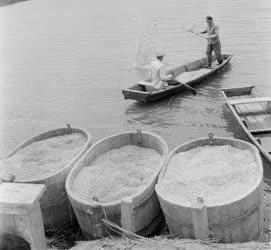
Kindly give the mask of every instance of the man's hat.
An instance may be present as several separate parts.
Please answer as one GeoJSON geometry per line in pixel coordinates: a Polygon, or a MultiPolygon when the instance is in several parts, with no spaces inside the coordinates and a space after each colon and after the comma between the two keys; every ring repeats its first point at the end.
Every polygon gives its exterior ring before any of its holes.
{"type": "Polygon", "coordinates": [[[213,20],[213,17],[210,15],[209,15],[205,17],[207,18],[205,19],[212,20],[213,20]]]}
{"type": "Polygon", "coordinates": [[[160,51],[156,53],[156,57],[164,57],[165,55],[165,53],[161,51],[160,51]]]}

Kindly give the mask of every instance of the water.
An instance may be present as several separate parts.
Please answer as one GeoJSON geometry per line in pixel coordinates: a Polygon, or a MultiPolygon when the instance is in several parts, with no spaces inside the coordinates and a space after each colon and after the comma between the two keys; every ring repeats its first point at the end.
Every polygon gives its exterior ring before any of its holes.
{"type": "Polygon", "coordinates": [[[65,125],[67,123],[88,129],[93,136],[95,141],[111,134],[139,128],[157,133],[167,141],[171,149],[177,145],[191,139],[204,136],[211,132],[218,136],[234,136],[238,138],[246,138],[225,106],[219,88],[252,84],[257,86],[258,93],[266,95],[271,94],[270,82],[271,48],[271,5],[269,0],[223,0],[198,1],[194,0],[151,0],[147,1],[141,0],[134,1],[120,0],[111,1],[103,0],[96,1],[84,0],[34,0],[0,8],[0,78],[1,90],[0,135],[1,139],[0,156],[4,156],[15,146],[28,137],[45,130],[65,125]],[[121,90],[141,80],[143,76],[141,70],[135,68],[138,46],[144,32],[150,32],[153,51],[162,50],[167,52],[166,63],[170,65],[181,64],[205,56],[206,41],[183,30],[183,26],[191,25],[204,29],[206,14],[212,14],[220,27],[223,52],[234,54],[231,64],[216,76],[197,87],[198,94],[194,96],[188,92],[177,95],[149,105],[145,105],[123,99],[121,90]]]}

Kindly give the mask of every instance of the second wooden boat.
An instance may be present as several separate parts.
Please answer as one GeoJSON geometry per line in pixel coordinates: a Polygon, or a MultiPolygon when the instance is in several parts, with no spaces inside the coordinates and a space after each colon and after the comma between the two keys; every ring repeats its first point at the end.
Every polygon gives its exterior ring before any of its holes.
{"type": "Polygon", "coordinates": [[[271,96],[267,97],[256,97],[253,90],[256,87],[252,86],[247,87],[233,88],[223,89],[222,94],[225,99],[230,110],[241,127],[247,136],[258,148],[266,159],[271,163],[271,114],[271,96]]]}
{"type": "MultiPolygon", "coordinates": [[[[213,69],[208,69],[204,68],[207,63],[207,59],[203,58],[193,61],[184,65],[179,65],[169,70],[173,72],[176,77],[176,79],[190,86],[194,86],[194,85],[199,83],[208,77],[215,74],[219,70],[225,66],[231,59],[233,55],[225,54],[223,56],[224,61],[222,64],[213,66],[213,69]]],[[[175,94],[182,91],[187,89],[182,84],[174,86],[169,86],[165,88],[155,91],[146,91],[146,87],[140,84],[136,84],[126,89],[123,89],[122,92],[125,99],[130,99],[135,100],[146,103],[149,102],[164,98],[164,97],[175,94]]],[[[216,61],[215,57],[213,57],[213,61],[216,61]]]]}

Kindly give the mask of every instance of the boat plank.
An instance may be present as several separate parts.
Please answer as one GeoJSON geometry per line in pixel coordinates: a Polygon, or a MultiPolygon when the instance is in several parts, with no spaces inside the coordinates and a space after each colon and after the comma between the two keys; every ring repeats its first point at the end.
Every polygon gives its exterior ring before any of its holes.
{"type": "Polygon", "coordinates": [[[258,121],[255,117],[256,116],[252,115],[250,116],[246,116],[246,118],[249,124],[249,128],[254,129],[264,129],[264,128],[263,124],[258,121]]]}
{"type": "MultiPolygon", "coordinates": [[[[249,104],[246,104],[250,106],[248,107],[255,108],[255,111],[259,111],[263,110],[265,106],[264,105],[263,103],[253,103],[249,104]]],[[[255,95],[253,93],[252,91],[250,95],[243,95],[242,99],[243,97],[245,100],[246,96],[248,98],[255,98],[255,95]]]]}
{"type": "Polygon", "coordinates": [[[250,130],[250,132],[254,135],[268,134],[271,133],[271,127],[267,128],[258,130],[250,130]]]}
{"type": "Polygon", "coordinates": [[[248,107],[244,104],[241,104],[237,106],[237,108],[239,111],[240,112],[248,112],[249,111],[248,107]]]}
{"type": "Polygon", "coordinates": [[[268,102],[270,102],[271,100],[271,96],[266,96],[268,97],[251,98],[238,100],[229,101],[230,104],[233,105],[243,104],[252,103],[268,102]]]}
{"type": "Polygon", "coordinates": [[[221,90],[224,91],[228,97],[239,96],[250,95],[252,91],[253,88],[255,88],[255,86],[249,86],[247,87],[228,88],[225,88],[221,90]]]}
{"type": "Polygon", "coordinates": [[[261,104],[257,103],[254,103],[250,104],[239,104],[235,106],[236,109],[240,116],[241,115],[245,115],[250,113],[254,114],[255,112],[255,114],[259,113],[264,112],[265,109],[261,104]]]}
{"type": "Polygon", "coordinates": [[[262,137],[261,139],[260,137],[260,142],[263,147],[266,151],[270,153],[271,151],[271,137],[262,137]]]}
{"type": "Polygon", "coordinates": [[[255,115],[255,118],[260,124],[261,122],[264,128],[268,128],[271,127],[271,118],[270,114],[263,114],[261,115],[255,115]]]}
{"type": "Polygon", "coordinates": [[[246,104],[248,108],[256,112],[259,111],[263,110],[264,109],[262,104],[258,103],[252,103],[250,104],[246,104]]]}
{"type": "MultiPolygon", "coordinates": [[[[263,128],[259,122],[255,119],[254,115],[248,115],[243,117],[243,120],[245,120],[247,125],[249,129],[261,129],[263,128]]],[[[246,103],[242,104],[239,104],[235,106],[236,110],[238,113],[240,115],[252,112],[251,109],[251,104],[247,104],[246,103]]],[[[236,99],[238,99],[239,95],[237,98],[233,98],[236,99]]]]}

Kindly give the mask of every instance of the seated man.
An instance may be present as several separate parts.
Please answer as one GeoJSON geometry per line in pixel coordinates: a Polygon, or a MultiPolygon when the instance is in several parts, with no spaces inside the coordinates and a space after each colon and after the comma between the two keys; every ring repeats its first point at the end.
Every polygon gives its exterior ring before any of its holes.
{"type": "Polygon", "coordinates": [[[165,68],[165,67],[162,61],[163,61],[164,55],[163,53],[157,53],[156,56],[157,59],[151,63],[150,78],[149,76],[148,82],[141,82],[138,84],[145,85],[147,92],[148,90],[150,91],[159,90],[169,85],[176,85],[180,83],[174,79],[173,80],[174,76],[173,74],[167,74],[165,68]]]}

